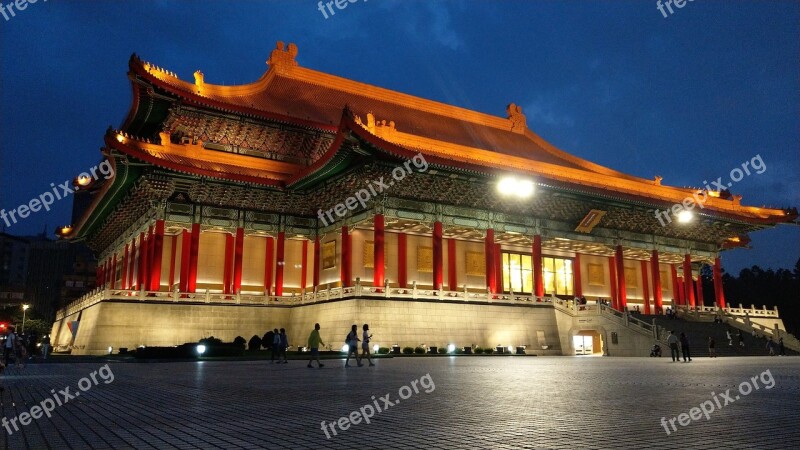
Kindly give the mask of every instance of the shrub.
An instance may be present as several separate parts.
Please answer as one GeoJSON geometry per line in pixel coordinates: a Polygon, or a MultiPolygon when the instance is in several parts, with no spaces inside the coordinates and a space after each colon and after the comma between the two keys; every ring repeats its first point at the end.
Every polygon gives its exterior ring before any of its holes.
{"type": "Polygon", "coordinates": [[[386,347],[380,347],[378,351],[378,354],[388,354],[390,351],[390,349],[386,347]]]}
{"type": "Polygon", "coordinates": [[[246,346],[244,345],[248,342],[241,336],[237,336],[232,343],[243,348],[246,346]]]}
{"type": "Polygon", "coordinates": [[[438,348],[438,353],[441,354],[445,354],[447,353],[447,349],[445,348],[438,348]]]}
{"type": "Polygon", "coordinates": [[[483,354],[484,350],[480,347],[476,347],[474,350],[474,353],[477,354],[483,354]]]}
{"type": "Polygon", "coordinates": [[[405,347],[402,349],[402,353],[408,355],[412,354],[414,353],[414,349],[410,347],[405,347]]]}
{"type": "Polygon", "coordinates": [[[464,353],[463,349],[459,347],[457,347],[455,351],[455,354],[459,354],[459,355],[464,353]]]}
{"type": "Polygon", "coordinates": [[[203,344],[207,346],[222,344],[222,340],[221,339],[210,336],[211,337],[201,339],[198,343],[203,344]]]}
{"type": "Polygon", "coordinates": [[[255,335],[253,336],[252,336],[248,343],[248,349],[252,351],[260,349],[262,341],[260,337],[256,335],[255,335]]]}
{"type": "Polygon", "coordinates": [[[484,348],[484,353],[487,354],[491,354],[495,351],[494,350],[493,348],[486,348],[485,350],[484,348]]]}
{"type": "Polygon", "coordinates": [[[422,347],[417,347],[414,349],[414,353],[417,354],[425,354],[425,349],[422,347]]]}

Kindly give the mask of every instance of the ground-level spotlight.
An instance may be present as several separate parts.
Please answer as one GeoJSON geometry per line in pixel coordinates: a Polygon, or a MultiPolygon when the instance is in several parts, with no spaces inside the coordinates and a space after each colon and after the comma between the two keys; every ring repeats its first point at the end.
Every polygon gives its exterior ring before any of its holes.
{"type": "Polygon", "coordinates": [[[454,349],[456,348],[454,344],[449,344],[447,347],[447,353],[452,353],[456,350],[454,349]]]}
{"type": "Polygon", "coordinates": [[[349,346],[348,344],[344,344],[341,349],[342,352],[348,352],[349,350],[349,346]]]}
{"type": "Polygon", "coordinates": [[[507,348],[508,353],[512,353],[514,350],[514,348],[513,347],[509,345],[507,348]]]}
{"type": "Polygon", "coordinates": [[[519,355],[525,355],[525,346],[517,346],[516,349],[516,354],[519,355]]]}
{"type": "Polygon", "coordinates": [[[113,351],[113,347],[111,346],[109,346],[108,349],[108,354],[111,355],[113,351]]]}
{"type": "Polygon", "coordinates": [[[374,344],[376,345],[373,345],[373,352],[376,353],[377,353],[379,349],[379,345],[378,344],[374,344]]]}
{"type": "Polygon", "coordinates": [[[205,345],[201,344],[196,346],[196,351],[198,355],[202,355],[205,353],[207,349],[205,345]]]}

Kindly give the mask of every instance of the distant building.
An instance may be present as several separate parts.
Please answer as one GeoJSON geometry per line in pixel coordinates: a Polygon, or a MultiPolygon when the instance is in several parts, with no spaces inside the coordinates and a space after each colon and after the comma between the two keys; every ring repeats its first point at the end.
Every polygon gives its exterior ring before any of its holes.
{"type": "Polygon", "coordinates": [[[24,302],[25,285],[27,273],[28,257],[28,253],[29,245],[26,239],[0,232],[0,308],[16,307],[24,302]]]}
{"type": "Polygon", "coordinates": [[[91,251],[81,243],[72,243],[47,238],[46,233],[33,236],[13,236],[6,233],[0,233],[0,307],[16,307],[22,304],[31,304],[31,313],[46,320],[52,320],[57,310],[65,304],[74,300],[94,288],[96,263],[91,251]]]}

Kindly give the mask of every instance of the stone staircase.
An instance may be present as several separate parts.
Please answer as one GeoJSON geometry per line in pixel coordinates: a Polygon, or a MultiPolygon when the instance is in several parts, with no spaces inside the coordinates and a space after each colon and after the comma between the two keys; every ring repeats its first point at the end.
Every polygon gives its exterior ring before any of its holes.
{"type": "MultiPolygon", "coordinates": [[[[723,323],[689,321],[679,318],[669,319],[662,315],[646,315],[636,314],[633,316],[646,322],[653,323],[654,318],[659,330],[674,331],[678,337],[681,332],[686,333],[689,340],[692,357],[708,357],[708,339],[710,335],[716,342],[716,353],[718,357],[739,356],[769,356],[766,346],[768,339],[761,337],[756,338],[749,334],[743,332],[745,347],[739,346],[737,334],[739,330],[723,323]],[[733,345],[729,346],[725,330],[730,330],[733,345]]],[[[670,349],[661,347],[663,356],[670,357],[670,349]]],[[[798,355],[798,352],[785,348],[786,355],[798,355]]]]}

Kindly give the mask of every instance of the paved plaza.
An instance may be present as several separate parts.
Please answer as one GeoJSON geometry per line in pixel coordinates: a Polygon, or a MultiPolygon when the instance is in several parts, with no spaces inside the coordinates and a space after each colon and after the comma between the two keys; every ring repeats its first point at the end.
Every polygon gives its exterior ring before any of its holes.
{"type": "Polygon", "coordinates": [[[93,361],[76,363],[33,364],[23,369],[9,368],[3,378],[2,409],[3,421],[2,444],[3,449],[42,448],[253,448],[574,448],[748,448],[769,449],[790,448],[800,441],[800,357],[762,357],[698,359],[690,363],[671,363],[669,358],[491,357],[441,357],[381,359],[375,367],[342,368],[343,361],[329,360],[323,369],[308,369],[302,360],[274,366],[267,361],[149,363],[93,361]],[[700,407],[702,403],[709,414],[684,426],[674,419],[676,430],[665,431],[670,419],[700,407]],[[33,412],[36,405],[53,411],[22,426],[20,414],[33,412]],[[743,382],[760,387],[747,395],[743,382]],[[733,402],[725,406],[724,392],[733,402]],[[353,424],[339,419],[351,415],[353,424]]]}

